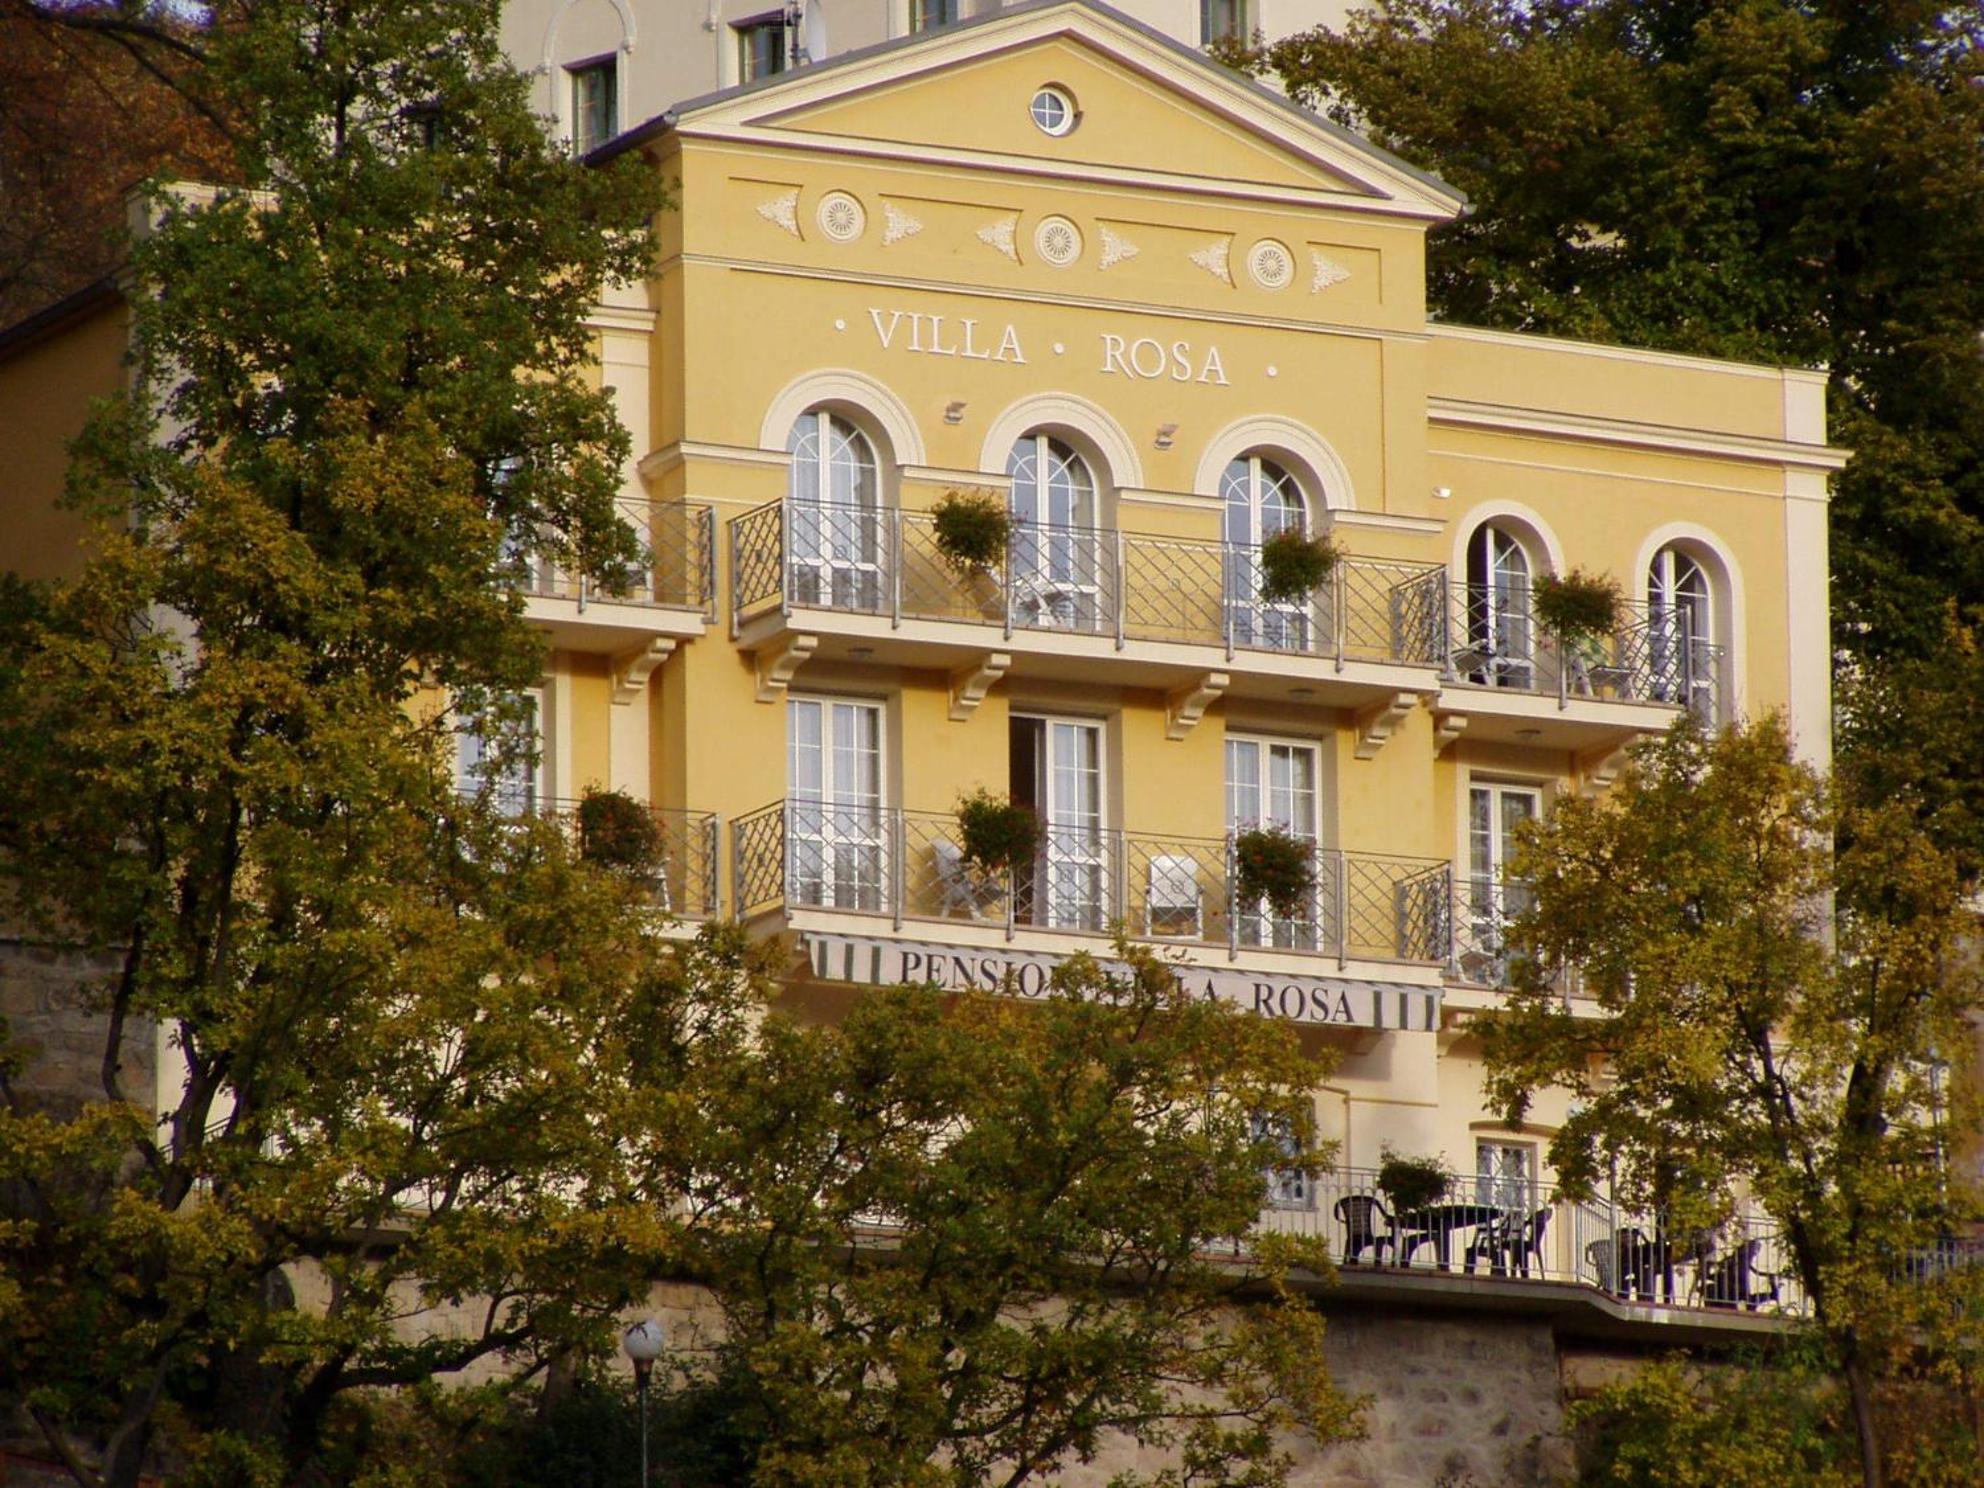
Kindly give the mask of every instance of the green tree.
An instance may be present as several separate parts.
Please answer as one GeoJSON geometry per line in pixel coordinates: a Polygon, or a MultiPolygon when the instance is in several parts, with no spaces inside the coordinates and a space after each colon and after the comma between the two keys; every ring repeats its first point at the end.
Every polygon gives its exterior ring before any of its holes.
{"type": "Polygon", "coordinates": [[[1623,1205],[1665,1211],[1676,1234],[1717,1223],[1744,1192],[1779,1224],[1816,1327],[1849,1388],[1865,1482],[1880,1482],[1872,1376],[1922,1316],[1908,1275],[1975,1207],[1952,1183],[1941,1149],[1944,1127],[1972,1108],[1962,1056],[1984,989],[1965,938],[1979,933],[1953,859],[1924,837],[1909,800],[1835,806],[1822,779],[1792,758],[1783,726],[1773,718],[1711,736],[1687,722],[1642,750],[1605,800],[1566,800],[1521,843],[1510,871],[1530,886],[1534,900],[1510,931],[1520,976],[1503,1012],[1481,1020],[1491,1101],[1515,1121],[1541,1086],[1569,1089],[1575,1102],[1550,1150],[1565,1185],[1589,1191],[1606,1175],[1623,1205]],[[1574,971],[1599,1015],[1567,1010],[1555,985],[1574,971]],[[1952,1092],[1938,1056],[1958,1063],[1952,1092]]]}
{"type": "Polygon", "coordinates": [[[1168,964],[1143,948],[1119,947],[1120,969],[1077,956],[1037,1003],[991,993],[870,992],[834,1027],[770,1021],[757,1051],[708,1091],[708,1118],[674,1187],[688,1196],[688,1267],[710,1287],[723,1315],[700,1378],[717,1388],[729,1426],[752,1444],[750,1481],[760,1485],[1012,1485],[1041,1481],[1117,1442],[1143,1446],[1171,1466],[1139,1482],[1268,1485],[1286,1481],[1285,1431],[1328,1440],[1353,1430],[1354,1406],[1333,1387],[1321,1358],[1319,1314],[1287,1286],[1291,1266],[1329,1273],[1316,1245],[1252,1240],[1268,1169],[1313,1175],[1328,1156],[1315,1145],[1310,1095],[1324,1068],[1299,1052],[1288,1029],[1183,991],[1168,964]]]}
{"type": "MultiPolygon", "coordinates": [[[[177,1448],[256,1480],[302,1471],[340,1394],[593,1343],[639,1281],[652,1216],[631,1194],[614,1130],[641,1069],[657,1067],[696,979],[671,973],[622,878],[573,861],[558,833],[454,794],[455,732],[474,727],[522,753],[503,696],[539,676],[543,649],[497,577],[517,545],[601,574],[633,551],[612,507],[627,440],[587,375],[585,316],[607,281],[644,273],[658,192],[640,170],[584,170],[550,145],[496,44],[496,0],[324,5],[257,0],[179,37],[177,81],[229,130],[238,190],[154,194],[155,229],[130,246],[134,391],[100,408],[78,448],[68,498],[95,519],[81,576],[0,602],[0,898],[11,926],[109,961],[97,998],[101,1089],[79,1105],[38,1104],[37,1050],[9,1042],[0,1115],[0,1383],[81,1483],[131,1484],[163,1427],[177,1448]],[[152,1098],[132,1068],[156,1027],[185,1067],[152,1098]],[[473,1308],[441,1329],[424,1324],[458,1301],[473,1308]]],[[[142,28],[142,6],[61,17],[142,28]]]]}
{"type": "MultiPolygon", "coordinates": [[[[1429,308],[1442,319],[1716,356],[1830,367],[1830,436],[1853,456],[1833,485],[1834,641],[1861,663],[1850,680],[1873,686],[1872,709],[1892,690],[1964,697],[1984,618],[1984,31],[1977,6],[1912,0],[1393,0],[1354,14],[1341,33],[1320,29],[1230,57],[1238,66],[1275,75],[1292,94],[1444,176],[1471,198],[1470,212],[1429,234],[1429,308]]],[[[1984,869],[1984,727],[1967,708],[1956,739],[1920,726],[1941,711],[1887,714],[1889,754],[1944,765],[1934,798],[1961,806],[1936,818],[1972,874],[1984,869]]]]}

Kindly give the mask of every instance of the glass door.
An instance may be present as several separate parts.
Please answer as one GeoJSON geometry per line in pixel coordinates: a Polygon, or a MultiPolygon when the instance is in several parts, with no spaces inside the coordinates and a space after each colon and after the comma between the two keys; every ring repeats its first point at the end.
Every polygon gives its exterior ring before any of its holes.
{"type": "Polygon", "coordinates": [[[512,696],[502,717],[495,709],[464,718],[457,734],[456,789],[464,795],[477,795],[486,789],[498,812],[509,817],[522,817],[535,811],[539,803],[539,765],[542,753],[540,698],[533,692],[512,696]]]}
{"type": "Polygon", "coordinates": [[[1252,455],[1231,461],[1222,476],[1228,609],[1235,644],[1279,650],[1308,650],[1310,645],[1313,599],[1288,602],[1268,602],[1260,594],[1260,545],[1282,531],[1306,531],[1304,501],[1295,480],[1275,462],[1252,455]]]}
{"type": "Polygon", "coordinates": [[[1280,915],[1265,899],[1236,903],[1236,937],[1244,945],[1314,950],[1322,944],[1322,862],[1318,851],[1318,751],[1313,744],[1229,736],[1226,742],[1226,816],[1230,836],[1261,827],[1277,828],[1309,845],[1315,878],[1306,901],[1294,915],[1280,915]]]}
{"type": "Polygon", "coordinates": [[[1015,717],[1011,721],[1011,799],[1032,809],[1042,825],[1041,844],[1032,871],[1019,875],[1016,891],[1019,918],[1052,928],[1100,931],[1108,920],[1108,836],[1104,828],[1101,725],[1092,721],[1015,717]]]}
{"type": "Polygon", "coordinates": [[[881,708],[877,703],[796,698],[789,701],[788,899],[799,904],[874,912],[885,908],[886,823],[882,797],[881,708]]]}
{"type": "Polygon", "coordinates": [[[1467,652],[1458,661],[1458,669],[1476,681],[1502,687],[1529,690],[1534,678],[1530,613],[1530,564],[1526,553],[1512,535],[1492,525],[1483,525],[1472,535],[1468,547],[1468,579],[1467,652]]]}
{"type": "Polygon", "coordinates": [[[845,420],[824,410],[811,410],[800,417],[790,433],[788,593],[793,603],[872,613],[884,608],[883,558],[885,546],[875,453],[866,436],[845,420]]]}
{"type": "Polygon", "coordinates": [[[1508,969],[1507,924],[1528,905],[1527,886],[1507,879],[1507,865],[1513,854],[1517,829],[1540,814],[1540,793],[1533,787],[1478,783],[1470,788],[1469,825],[1469,942],[1463,953],[1463,972],[1470,980],[1495,986],[1506,982],[1508,969]]]}
{"type": "Polygon", "coordinates": [[[1649,666],[1653,696],[1659,701],[1682,704],[1708,723],[1715,719],[1711,595],[1707,574],[1694,558],[1670,546],[1655,554],[1648,571],[1649,666]]]}
{"type": "Polygon", "coordinates": [[[1014,525],[1011,559],[1014,621],[1022,625],[1093,632],[1102,628],[1107,612],[1102,581],[1103,563],[1094,480],[1085,462],[1068,446],[1044,433],[1021,437],[1010,454],[1008,469],[1014,525]]]}

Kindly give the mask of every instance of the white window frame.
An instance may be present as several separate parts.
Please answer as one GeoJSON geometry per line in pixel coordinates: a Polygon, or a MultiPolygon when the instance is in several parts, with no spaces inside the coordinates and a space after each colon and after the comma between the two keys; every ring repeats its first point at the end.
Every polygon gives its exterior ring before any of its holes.
{"type": "Polygon", "coordinates": [[[1285,521],[1268,533],[1264,519],[1264,494],[1270,489],[1294,502],[1294,529],[1306,535],[1311,529],[1310,499],[1301,482],[1284,462],[1257,450],[1236,456],[1220,471],[1221,526],[1225,545],[1230,630],[1237,644],[1281,651],[1308,651],[1314,631],[1311,599],[1268,602],[1259,593],[1259,546],[1267,538],[1290,528],[1285,521]],[[1244,517],[1244,531],[1235,520],[1244,517]]]}
{"type": "Polygon", "coordinates": [[[1106,924],[1110,905],[1111,782],[1107,720],[1090,717],[1040,712],[1022,708],[1010,713],[1010,722],[1042,725],[1041,746],[1035,764],[1040,773],[1042,799],[1034,802],[1042,830],[1040,847],[1034,870],[1033,922],[1045,928],[1099,931],[1106,924]],[[1094,738],[1096,809],[1094,823],[1056,822],[1053,747],[1056,727],[1080,729],[1094,738]],[[1094,831],[1093,846],[1085,853],[1070,853],[1070,840],[1085,829],[1094,831]]]}
{"type": "Polygon", "coordinates": [[[890,825],[892,792],[887,703],[881,698],[793,693],[787,697],[786,893],[789,902],[803,906],[881,913],[887,908],[890,884],[890,825]],[[844,794],[833,777],[833,723],[835,708],[859,709],[874,718],[875,796],[872,804],[844,794]],[[820,708],[821,791],[802,791],[793,773],[796,709],[820,708]],[[808,877],[807,864],[818,869],[808,877]]]}
{"type": "MultiPolygon", "coordinates": [[[[505,815],[520,817],[537,812],[553,800],[549,785],[552,773],[552,741],[550,711],[552,688],[544,684],[520,690],[516,693],[531,705],[536,761],[526,770],[509,772],[502,776],[486,777],[480,773],[481,762],[489,756],[483,738],[466,726],[457,728],[455,752],[455,786],[463,794],[476,794],[487,784],[492,800],[505,815]]],[[[475,720],[465,715],[461,723],[469,726],[475,720]]]]}
{"type": "Polygon", "coordinates": [[[1229,838],[1253,826],[1280,825],[1312,845],[1316,878],[1307,919],[1275,917],[1266,904],[1234,905],[1236,937],[1240,944],[1268,948],[1316,950],[1324,943],[1326,926],[1324,842],[1324,801],[1321,746],[1316,740],[1230,731],[1225,738],[1222,759],[1225,821],[1229,838]],[[1309,757],[1310,818],[1305,831],[1299,822],[1278,823],[1272,815],[1273,755],[1278,748],[1309,757]],[[1235,747],[1259,748],[1254,786],[1264,814],[1242,822],[1236,810],[1235,747]]]}
{"type": "Polygon", "coordinates": [[[1457,669],[1473,680],[1492,686],[1529,691],[1536,678],[1535,633],[1531,599],[1540,565],[1535,554],[1516,532],[1491,517],[1472,530],[1463,549],[1462,593],[1466,596],[1464,652],[1457,669]],[[1476,577],[1478,545],[1481,577],[1476,577]]]}
{"type": "Polygon", "coordinates": [[[571,142],[574,153],[582,156],[615,138],[621,130],[620,117],[622,93],[619,58],[617,51],[564,64],[571,142]],[[588,142],[583,129],[584,112],[581,106],[581,88],[584,78],[603,74],[610,91],[606,133],[588,142]]]}
{"type": "Polygon", "coordinates": [[[1517,796],[1531,801],[1530,822],[1543,819],[1549,801],[1543,783],[1472,775],[1464,782],[1461,818],[1461,880],[1467,890],[1463,912],[1467,918],[1466,943],[1473,951],[1463,953],[1463,960],[1474,959],[1489,985],[1505,982],[1509,963],[1504,940],[1507,925],[1521,906],[1505,879],[1511,844],[1502,803],[1517,796]],[[1477,872],[1475,856],[1474,806],[1477,793],[1488,794],[1488,872],[1477,872]]]}
{"type": "Polygon", "coordinates": [[[1535,1142],[1503,1136],[1478,1135],[1475,1140],[1476,1159],[1475,1172],[1476,1203],[1497,1205],[1510,1220],[1526,1223],[1538,1205],[1540,1189],[1539,1148],[1535,1142]],[[1522,1170],[1519,1177],[1504,1172],[1502,1158],[1512,1154],[1519,1158],[1522,1170]],[[1492,1153],[1495,1159],[1492,1168],[1484,1169],[1483,1159],[1492,1153]],[[1512,1189],[1517,1190],[1514,1203],[1502,1202],[1512,1189]]]}
{"type": "Polygon", "coordinates": [[[1102,577],[1111,558],[1102,551],[1102,492],[1093,462],[1069,441],[1050,430],[1034,429],[1015,440],[1006,462],[1008,510],[1013,519],[1009,582],[1013,592],[1012,606],[1017,622],[1039,628],[1098,633],[1109,621],[1115,596],[1105,595],[1102,577]],[[1085,490],[1086,522],[1056,520],[1052,509],[1054,484],[1063,474],[1046,474],[1054,461],[1066,475],[1071,507],[1080,504],[1085,490]],[[1020,511],[1018,467],[1023,458],[1030,461],[1033,514],[1025,515],[1020,511]]]}

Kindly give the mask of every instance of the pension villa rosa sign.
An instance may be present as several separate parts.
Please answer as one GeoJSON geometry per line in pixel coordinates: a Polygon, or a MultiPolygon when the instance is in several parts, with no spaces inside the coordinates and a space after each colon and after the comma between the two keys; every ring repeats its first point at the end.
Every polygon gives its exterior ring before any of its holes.
{"type": "MultiPolygon", "coordinates": [[[[1030,361],[1016,327],[1009,322],[996,329],[976,318],[870,307],[866,315],[882,349],[923,355],[1025,365],[1030,361]]],[[[1229,384],[1218,345],[1197,346],[1191,341],[1099,332],[1095,349],[1100,373],[1144,381],[1164,380],[1221,386],[1229,384]]]]}
{"type": "MultiPolygon", "coordinates": [[[[1342,978],[1259,974],[1230,969],[1183,965],[1173,968],[1180,985],[1199,996],[1233,1003],[1257,1015],[1300,1024],[1432,1032],[1439,1027],[1440,989],[1433,987],[1342,978]]],[[[821,980],[876,985],[936,986],[948,990],[1010,990],[1024,999],[1046,996],[1052,971],[1065,957],[984,947],[889,941],[806,933],[802,941],[814,975],[821,980]]]]}

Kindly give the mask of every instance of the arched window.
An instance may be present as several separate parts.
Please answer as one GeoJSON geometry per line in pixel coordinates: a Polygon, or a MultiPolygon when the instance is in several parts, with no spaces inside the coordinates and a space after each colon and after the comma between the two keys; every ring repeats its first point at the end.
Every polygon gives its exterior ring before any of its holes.
{"type": "Polygon", "coordinates": [[[1309,601],[1265,603],[1260,596],[1258,552],[1261,544],[1282,531],[1307,531],[1306,511],[1302,491],[1292,476],[1280,464],[1255,452],[1232,460],[1221,474],[1220,491],[1224,506],[1227,587],[1230,627],[1236,643],[1282,650],[1307,650],[1311,632],[1309,601]]]}
{"type": "Polygon", "coordinates": [[[878,468],[873,446],[866,435],[843,417],[824,409],[811,409],[796,420],[786,442],[791,461],[788,485],[789,518],[791,523],[789,593],[794,603],[869,611],[879,610],[883,592],[881,556],[885,549],[878,468]]]}
{"type": "Polygon", "coordinates": [[[1531,563],[1525,548],[1512,533],[1492,523],[1485,523],[1473,532],[1467,545],[1466,650],[1456,658],[1456,669],[1479,683],[1527,690],[1534,680],[1530,612],[1531,563]]]}
{"type": "Polygon", "coordinates": [[[1715,719],[1716,680],[1713,599],[1710,577],[1701,563],[1685,550],[1671,544],[1658,550],[1650,561],[1647,576],[1649,657],[1652,694],[1661,701],[1685,704],[1710,723],[1715,719]]]}
{"type": "Polygon", "coordinates": [[[1099,630],[1114,609],[1114,575],[1105,568],[1104,546],[1097,525],[1097,495],[1094,477],[1084,459],[1060,439],[1038,431],[1020,437],[1009,455],[1007,470],[1011,483],[1013,612],[1017,623],[1060,629],[1099,630]]]}

